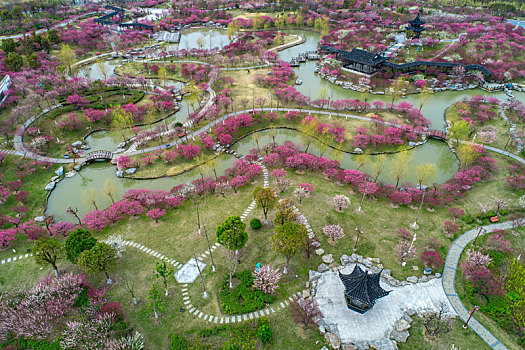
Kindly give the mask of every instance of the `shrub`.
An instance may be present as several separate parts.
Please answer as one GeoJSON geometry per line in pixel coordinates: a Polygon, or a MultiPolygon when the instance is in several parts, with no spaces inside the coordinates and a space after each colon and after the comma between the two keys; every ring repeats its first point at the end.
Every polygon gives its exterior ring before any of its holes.
{"type": "Polygon", "coordinates": [[[89,301],[88,294],[89,287],[87,286],[85,286],[81,291],[78,296],[73,305],[78,307],[83,306],[87,306],[89,301]]]}
{"type": "Polygon", "coordinates": [[[464,215],[461,219],[462,220],[467,224],[472,224],[475,220],[475,218],[471,215],[473,214],[466,214],[468,215],[464,215]]]}
{"type": "Polygon", "coordinates": [[[257,333],[257,337],[262,341],[260,342],[266,343],[270,342],[272,337],[272,332],[270,326],[267,324],[263,324],[258,328],[257,333]]]}
{"type": "Polygon", "coordinates": [[[171,339],[170,350],[184,350],[188,348],[186,339],[184,337],[177,334],[173,334],[171,339]]]}
{"type": "Polygon", "coordinates": [[[257,218],[253,218],[250,222],[250,227],[255,230],[256,230],[260,229],[261,225],[261,223],[259,219],[257,218]]]}
{"type": "Polygon", "coordinates": [[[442,267],[444,262],[442,258],[438,252],[434,250],[429,250],[431,251],[424,251],[421,256],[421,259],[424,264],[434,269],[438,269],[442,267]]]}
{"type": "MultiPolygon", "coordinates": [[[[261,309],[265,306],[266,298],[267,296],[260,290],[253,288],[253,277],[251,271],[245,269],[245,271],[232,275],[239,279],[241,283],[232,289],[229,288],[229,275],[227,274],[222,284],[220,295],[222,310],[228,314],[239,314],[246,313],[261,309]]],[[[270,294],[269,299],[270,304],[273,298],[270,294]]]]}
{"type": "Polygon", "coordinates": [[[60,344],[58,341],[52,342],[50,342],[46,340],[41,340],[25,339],[23,338],[18,340],[18,348],[22,349],[43,350],[57,350],[61,349],[60,344]]]}
{"type": "Polygon", "coordinates": [[[114,332],[115,338],[120,338],[124,337],[131,336],[133,332],[133,328],[128,321],[119,321],[110,326],[110,330],[114,332]]]}

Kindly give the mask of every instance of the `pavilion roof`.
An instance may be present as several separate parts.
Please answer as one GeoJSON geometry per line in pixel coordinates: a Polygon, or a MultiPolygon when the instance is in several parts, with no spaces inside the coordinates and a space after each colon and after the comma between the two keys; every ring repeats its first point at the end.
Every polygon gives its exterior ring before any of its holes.
{"type": "Polygon", "coordinates": [[[374,274],[370,274],[366,271],[364,271],[356,264],[352,273],[346,275],[339,272],[339,276],[345,287],[345,295],[351,298],[357,299],[362,302],[369,305],[373,305],[376,300],[389,294],[391,291],[385,291],[379,284],[381,272],[374,274]]]}
{"type": "Polygon", "coordinates": [[[419,12],[416,17],[412,20],[407,21],[413,26],[420,26],[426,23],[420,19],[419,12]]]}
{"type": "Polygon", "coordinates": [[[381,64],[389,58],[376,53],[355,48],[350,51],[339,50],[338,54],[339,58],[349,61],[371,66],[377,66],[381,64]]]}

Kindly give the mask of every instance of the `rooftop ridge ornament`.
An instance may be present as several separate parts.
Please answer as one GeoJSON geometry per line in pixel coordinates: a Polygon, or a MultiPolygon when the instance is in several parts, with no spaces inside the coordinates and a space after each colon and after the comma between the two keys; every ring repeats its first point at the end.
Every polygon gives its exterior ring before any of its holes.
{"type": "Polygon", "coordinates": [[[380,287],[380,276],[382,269],[379,273],[371,274],[367,271],[363,271],[358,264],[356,264],[351,274],[343,274],[339,271],[338,271],[340,279],[345,287],[345,298],[347,303],[347,307],[352,310],[362,314],[372,308],[377,299],[381,298],[389,294],[391,291],[387,291],[380,287]]]}

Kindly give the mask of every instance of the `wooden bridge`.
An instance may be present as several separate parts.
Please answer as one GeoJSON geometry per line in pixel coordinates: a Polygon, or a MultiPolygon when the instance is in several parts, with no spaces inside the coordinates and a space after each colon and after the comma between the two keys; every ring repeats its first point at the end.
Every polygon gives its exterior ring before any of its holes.
{"type": "Polygon", "coordinates": [[[447,133],[441,130],[430,129],[429,131],[428,129],[427,135],[428,137],[440,140],[444,140],[445,142],[447,139],[447,133]]]}
{"type": "Polygon", "coordinates": [[[94,161],[99,160],[111,160],[113,157],[113,153],[109,151],[101,150],[96,150],[98,151],[93,151],[87,154],[86,155],[86,162],[94,161]]]}

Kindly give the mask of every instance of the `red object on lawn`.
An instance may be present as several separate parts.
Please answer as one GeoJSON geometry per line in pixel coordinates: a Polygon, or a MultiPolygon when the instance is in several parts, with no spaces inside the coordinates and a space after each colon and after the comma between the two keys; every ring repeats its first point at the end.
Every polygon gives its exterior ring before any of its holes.
{"type": "Polygon", "coordinates": [[[490,218],[490,222],[495,223],[493,222],[498,222],[499,220],[498,216],[495,216],[490,218]]]}

